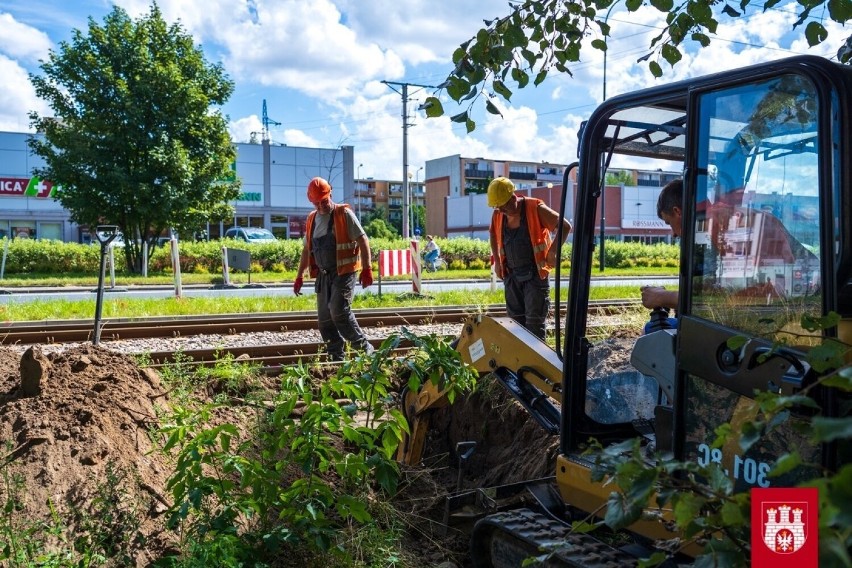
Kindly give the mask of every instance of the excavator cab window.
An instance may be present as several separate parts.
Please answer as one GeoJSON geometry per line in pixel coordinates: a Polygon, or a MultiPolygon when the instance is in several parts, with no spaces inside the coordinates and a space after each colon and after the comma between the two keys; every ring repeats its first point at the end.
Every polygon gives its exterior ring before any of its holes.
{"type": "Polygon", "coordinates": [[[797,393],[813,378],[806,354],[826,336],[845,332],[806,329],[801,324],[803,316],[818,317],[837,310],[846,323],[852,315],[850,222],[841,212],[848,206],[850,120],[845,114],[852,71],[824,60],[806,56],[623,95],[604,102],[586,122],[580,134],[579,171],[575,208],[574,244],[565,343],[564,382],[567,386],[562,419],[562,452],[576,457],[591,437],[608,444],[642,435],[650,440],[649,447],[672,452],[679,459],[722,463],[738,487],[794,484],[811,473],[800,468],[772,481],[765,475],[774,456],[796,446],[805,462],[830,463],[829,449],[815,445],[797,432],[795,420],[745,452],[713,446],[717,426],[727,423],[737,426],[753,419],[755,392],[797,393]],[[653,341],[636,333],[630,367],[601,375],[595,363],[614,336],[598,337],[587,314],[591,275],[599,263],[595,255],[604,227],[620,226],[624,233],[656,218],[656,208],[642,220],[637,210],[654,199],[636,199],[647,188],[606,185],[606,171],[625,167],[642,172],[682,172],[684,188],[677,330],[657,331],[653,341]],[[595,403],[611,384],[620,384],[629,373],[637,391],[660,389],[652,410],[643,409],[645,396],[625,397],[631,412],[601,414],[595,403]],[[609,205],[620,200],[620,210],[609,205]]]}
{"type": "Polygon", "coordinates": [[[820,227],[818,105],[815,86],[806,77],[787,75],[699,96],[698,145],[694,205],[692,314],[766,339],[802,343],[810,333],[798,326],[803,315],[819,316],[822,309],[820,227]],[[786,338],[778,334],[786,328],[791,332],[786,338]]]}
{"type": "Polygon", "coordinates": [[[695,94],[696,160],[687,197],[690,218],[685,229],[690,277],[682,283],[688,292],[682,303],[686,306],[679,339],[679,366],[684,372],[680,385],[684,403],[679,410],[683,438],[678,447],[685,459],[705,464],[715,461],[723,465],[739,488],[795,484],[811,475],[804,467],[772,480],[766,475],[775,458],[795,446],[806,462],[820,463],[824,449],[796,430],[795,418],[744,452],[735,447],[713,448],[713,432],[722,423],[740,424],[754,417],[753,393],[764,391],[794,394],[805,386],[810,376],[806,352],[822,340],[822,331],[802,327],[803,316],[817,317],[837,308],[826,294],[823,277],[832,261],[836,216],[824,214],[838,202],[833,179],[825,165],[837,160],[836,147],[826,141],[828,133],[838,130],[823,106],[832,103],[820,93],[818,78],[792,72],[695,94]]]}

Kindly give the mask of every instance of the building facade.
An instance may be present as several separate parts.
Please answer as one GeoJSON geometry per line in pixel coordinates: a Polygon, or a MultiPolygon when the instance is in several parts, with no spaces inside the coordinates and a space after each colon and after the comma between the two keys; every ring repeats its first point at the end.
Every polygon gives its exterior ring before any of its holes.
{"type": "MultiPolygon", "coordinates": [[[[487,239],[492,211],[487,205],[486,193],[488,185],[495,177],[508,177],[515,185],[517,194],[541,199],[557,212],[561,210],[566,166],[559,164],[469,158],[453,155],[426,162],[426,229],[428,233],[448,237],[467,237],[487,239]]],[[[656,205],[660,190],[667,182],[680,177],[681,173],[658,170],[613,170],[620,182],[606,185],[597,214],[597,224],[606,239],[651,243],[671,241],[671,229],[656,216],[656,205]],[[604,213],[601,224],[601,209],[604,213]]],[[[576,169],[568,175],[564,212],[565,217],[573,221],[576,186],[576,169]]]]}
{"type": "MultiPolygon", "coordinates": [[[[266,140],[258,144],[236,143],[235,174],[242,183],[240,199],[234,202],[235,212],[233,219],[211,219],[204,228],[210,238],[219,238],[231,226],[269,228],[278,238],[296,238],[302,236],[307,215],[313,208],[306,198],[306,186],[313,177],[320,176],[329,180],[333,187],[335,200],[352,202],[355,198],[353,146],[330,149],[306,148],[272,144],[266,140]]],[[[0,132],[0,237],[50,239],[72,242],[91,242],[92,236],[88,227],[82,227],[72,221],[70,215],[55,198],[58,187],[51,181],[33,177],[33,171],[45,165],[42,159],[31,152],[27,140],[35,135],[26,133],[0,132]]]]}
{"type": "MultiPolygon", "coordinates": [[[[403,208],[403,183],[399,181],[379,180],[372,178],[354,180],[354,198],[349,203],[360,219],[380,208],[384,213],[384,218],[396,224],[400,224],[403,208]]],[[[425,183],[420,181],[409,181],[408,187],[411,194],[411,206],[425,206],[425,183]]],[[[412,231],[416,228],[412,223],[412,231]]]]}

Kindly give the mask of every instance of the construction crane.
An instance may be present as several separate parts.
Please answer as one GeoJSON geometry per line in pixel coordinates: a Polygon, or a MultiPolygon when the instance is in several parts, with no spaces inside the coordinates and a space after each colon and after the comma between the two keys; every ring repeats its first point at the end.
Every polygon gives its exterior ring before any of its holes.
{"type": "Polygon", "coordinates": [[[262,140],[266,142],[270,140],[269,133],[269,125],[278,126],[282,124],[268,117],[266,99],[263,100],[262,115],[262,124],[263,128],[262,135],[262,140]]]}

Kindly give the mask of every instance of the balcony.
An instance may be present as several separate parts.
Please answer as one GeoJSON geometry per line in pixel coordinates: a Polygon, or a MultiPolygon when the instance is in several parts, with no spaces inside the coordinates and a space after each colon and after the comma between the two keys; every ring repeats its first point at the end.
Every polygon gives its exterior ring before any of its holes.
{"type": "Polygon", "coordinates": [[[559,173],[538,173],[536,179],[536,180],[540,182],[544,182],[561,183],[563,179],[563,174],[559,173]]]}
{"type": "Polygon", "coordinates": [[[526,180],[535,180],[537,174],[529,172],[517,172],[509,171],[509,179],[526,180]]]}
{"type": "Polygon", "coordinates": [[[476,169],[471,168],[464,170],[464,174],[466,178],[483,178],[488,179],[494,177],[494,174],[492,170],[476,169]]]}

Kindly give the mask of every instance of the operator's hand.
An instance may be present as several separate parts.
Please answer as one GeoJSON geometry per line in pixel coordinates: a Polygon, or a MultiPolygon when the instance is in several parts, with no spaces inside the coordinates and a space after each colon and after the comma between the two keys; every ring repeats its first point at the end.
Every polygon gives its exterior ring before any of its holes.
{"type": "MultiPolygon", "coordinates": [[[[673,291],[669,291],[662,287],[658,286],[645,286],[641,288],[642,305],[649,309],[652,309],[661,307],[670,308],[674,307],[672,304],[672,297],[673,291]]],[[[675,306],[677,301],[676,296],[676,292],[674,292],[674,298],[675,306]]]]}
{"type": "Polygon", "coordinates": [[[494,266],[495,275],[498,279],[503,280],[504,278],[504,274],[503,265],[500,263],[495,263],[494,266]]]}
{"type": "Polygon", "coordinates": [[[366,288],[373,284],[373,280],[372,269],[370,265],[366,265],[362,270],[360,274],[359,280],[362,286],[362,288],[366,288]]]}
{"type": "Polygon", "coordinates": [[[298,296],[302,294],[300,291],[303,285],[303,280],[302,276],[298,276],[294,281],[293,288],[294,295],[298,296]]]}

